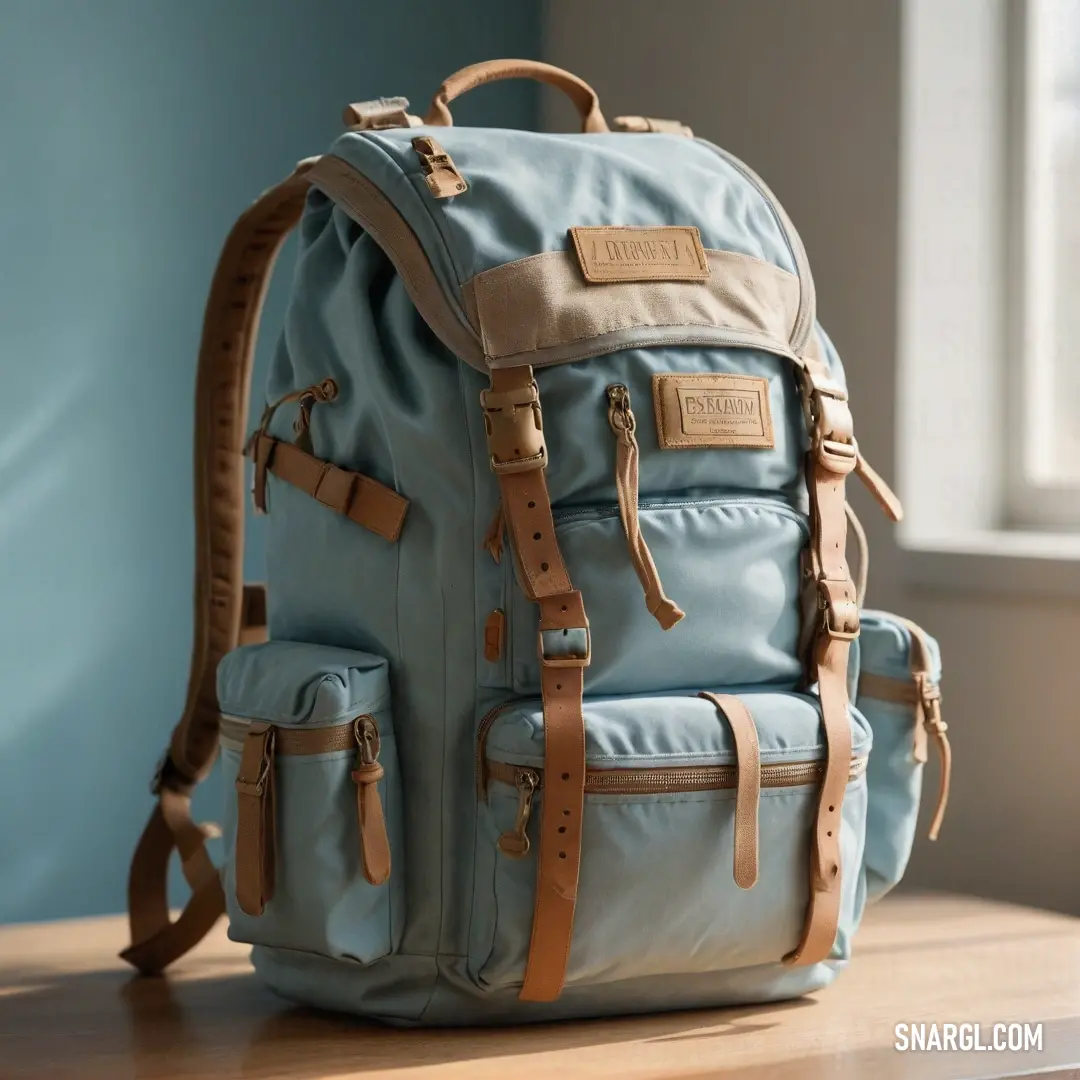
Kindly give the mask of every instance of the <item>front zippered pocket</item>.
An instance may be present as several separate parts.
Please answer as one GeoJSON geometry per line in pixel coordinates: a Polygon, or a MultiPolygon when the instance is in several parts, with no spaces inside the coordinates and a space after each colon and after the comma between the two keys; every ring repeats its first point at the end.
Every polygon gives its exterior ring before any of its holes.
{"type": "Polygon", "coordinates": [[[363,652],[303,643],[272,641],[235,650],[226,656],[219,669],[222,761],[226,800],[223,883],[233,939],[257,945],[301,951],[368,964],[392,952],[399,942],[404,908],[401,791],[386,660],[363,652]]]}
{"type": "MultiPolygon", "coordinates": [[[[737,811],[740,773],[732,733],[710,700],[679,694],[585,700],[586,779],[580,880],[566,986],[735,969],[780,961],[799,941],[809,895],[809,853],[825,752],[819,705],[814,697],[786,692],[736,691],[753,720],[761,757],[756,815],[756,875],[743,883],[738,877],[737,811]]],[[[475,764],[478,811],[469,971],[483,989],[509,988],[522,981],[531,933],[544,789],[543,706],[539,701],[519,701],[493,708],[478,723],[475,764]]],[[[841,919],[833,957],[846,957],[860,914],[869,732],[864,720],[852,709],[852,756],[847,793],[841,811],[841,919]]]]}
{"type": "MultiPolygon", "coordinates": [[[[737,766],[719,765],[668,768],[616,769],[586,769],[585,795],[662,795],[737,790],[738,770],[737,766]]],[[[543,785],[543,770],[517,767],[504,762],[487,762],[485,768],[487,780],[514,786],[518,793],[518,805],[513,829],[501,835],[498,842],[499,851],[518,858],[531,850],[527,831],[536,797],[543,785]]],[[[761,769],[760,784],[763,789],[790,788],[821,784],[825,768],[822,762],[800,762],[796,763],[767,765],[761,769]]],[[[868,757],[853,757],[849,772],[849,784],[866,773],[868,757]]]]}
{"type": "MultiPolygon", "coordinates": [[[[554,514],[557,539],[571,579],[586,599],[591,629],[592,660],[585,672],[587,694],[640,693],[657,686],[674,687],[797,683],[802,673],[798,648],[801,557],[810,536],[807,518],[781,496],[740,494],[666,500],[644,498],[638,504],[638,525],[666,591],[685,612],[685,618],[664,633],[642,602],[642,585],[627,554],[627,541],[617,504],[562,509],[554,514]]],[[[513,561],[506,553],[505,603],[513,692],[524,697],[539,693],[540,674],[536,651],[538,613],[514,580],[513,561]]]]}

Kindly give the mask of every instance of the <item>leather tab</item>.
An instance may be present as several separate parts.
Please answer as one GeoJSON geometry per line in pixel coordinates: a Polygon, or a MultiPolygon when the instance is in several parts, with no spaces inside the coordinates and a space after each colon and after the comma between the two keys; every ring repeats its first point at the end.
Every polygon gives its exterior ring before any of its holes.
{"type": "Polygon", "coordinates": [[[505,615],[502,609],[494,609],[489,615],[485,623],[484,634],[484,658],[491,663],[497,663],[502,654],[505,632],[505,615]]]}
{"type": "Polygon", "coordinates": [[[758,826],[761,780],[760,749],[753,716],[745,705],[738,697],[702,692],[697,696],[712,702],[727,722],[734,738],[738,771],[734,828],[733,876],[737,885],[745,891],[751,888],[757,883],[759,850],[758,826]]]}
{"type": "Polygon", "coordinates": [[[237,794],[237,815],[235,861],[236,897],[241,910],[252,916],[261,916],[274,891],[276,835],[275,776],[274,759],[275,729],[269,724],[255,723],[250,725],[244,743],[235,787],[237,794]]]}
{"type": "Polygon", "coordinates": [[[378,762],[379,744],[379,733],[373,717],[366,715],[358,718],[354,723],[354,732],[359,747],[356,765],[351,775],[357,786],[357,806],[361,864],[364,876],[369,883],[376,886],[383,884],[391,874],[391,853],[384,813],[378,786],[384,775],[383,766],[378,762]]]}

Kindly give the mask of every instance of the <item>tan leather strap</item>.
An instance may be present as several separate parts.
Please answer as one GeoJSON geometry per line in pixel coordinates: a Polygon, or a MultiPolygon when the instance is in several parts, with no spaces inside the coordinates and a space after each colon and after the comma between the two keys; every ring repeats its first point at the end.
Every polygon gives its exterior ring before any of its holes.
{"type": "Polygon", "coordinates": [[[251,916],[260,916],[274,894],[276,851],[276,807],[275,728],[266,723],[252,723],[248,727],[241,753],[241,759],[235,784],[237,803],[234,864],[237,901],[242,911],[251,916]]]}
{"type": "Polygon", "coordinates": [[[826,767],[817,808],[810,862],[810,896],[801,940],[784,961],[791,964],[813,964],[828,958],[838,929],[842,893],[840,855],[842,804],[848,781],[852,741],[848,704],[847,676],[850,647],[860,628],[856,589],[846,559],[847,525],[845,479],[856,467],[857,450],[846,392],[829,379],[827,371],[812,347],[800,371],[810,444],[806,464],[811,519],[810,569],[817,588],[818,625],[809,658],[809,680],[817,682],[826,741],[826,767]]]}
{"type": "Polygon", "coordinates": [[[570,951],[579,876],[585,777],[585,736],[582,703],[584,669],[590,658],[588,623],[580,592],[573,589],[556,539],[550,499],[543,470],[547,459],[538,392],[531,367],[492,370],[491,389],[482,394],[492,465],[499,482],[506,521],[527,594],[540,605],[539,650],[545,736],[543,800],[534,920],[521,1000],[553,1001],[562,990],[570,951]]]}
{"type": "Polygon", "coordinates": [[[265,434],[257,434],[251,442],[251,451],[256,467],[255,492],[265,485],[259,478],[268,472],[304,492],[319,502],[391,542],[397,542],[410,501],[392,489],[361,473],[342,468],[306,452],[290,442],[275,439],[265,434]]]}
{"type": "Polygon", "coordinates": [[[141,971],[157,972],[197,944],[224,910],[223,893],[203,847],[206,832],[191,822],[188,798],[192,787],[207,773],[216,755],[219,719],[216,679],[219,660],[239,643],[243,611],[244,443],[255,336],[274,258],[303,211],[312,159],[301,163],[287,179],[261,196],[236,222],[220,255],[206,308],[198,367],[195,411],[195,508],[196,526],[193,648],[185,707],[153,785],[160,800],[136,848],[129,876],[128,897],[132,945],[120,955],[141,971]],[[192,872],[194,894],[177,922],[171,922],[166,897],[167,865],[173,847],[179,848],[185,867],[204,866],[200,873],[192,872]]]}
{"type": "Polygon", "coordinates": [[[119,956],[143,974],[156,974],[195,946],[210,930],[225,910],[225,899],[217,871],[210,861],[204,842],[217,831],[193,821],[190,812],[190,796],[163,788],[160,798],[139,840],[128,881],[128,897],[131,943],[119,956]],[[191,898],[176,921],[171,921],[167,893],[168,865],[173,850],[179,850],[184,876],[192,890],[191,898]]]}
{"type": "Polygon", "coordinates": [[[698,696],[712,702],[728,723],[735,743],[738,774],[734,826],[734,842],[733,871],[735,883],[742,889],[750,889],[756,884],[758,876],[758,818],[761,784],[760,752],[755,723],[749,710],[738,697],[702,692],[698,696]]]}
{"type": "Polygon", "coordinates": [[[483,84],[504,79],[528,78],[547,83],[561,90],[574,102],[582,119],[582,131],[587,132],[605,132],[609,130],[600,108],[597,94],[587,83],[569,72],[549,64],[531,60],[493,60],[468,66],[447,78],[435,94],[424,122],[429,125],[452,126],[453,120],[447,104],[465,93],[483,84]]]}

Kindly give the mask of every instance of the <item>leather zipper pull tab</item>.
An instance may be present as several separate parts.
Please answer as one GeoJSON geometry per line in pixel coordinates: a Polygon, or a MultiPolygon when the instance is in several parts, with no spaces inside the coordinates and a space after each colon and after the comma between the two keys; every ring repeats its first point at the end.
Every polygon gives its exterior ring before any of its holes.
{"type": "Polygon", "coordinates": [[[644,590],[647,608],[663,629],[669,630],[683,618],[685,613],[665,595],[656,567],[641,531],[638,513],[639,486],[638,481],[639,448],[635,437],[636,419],[630,407],[630,398],[628,388],[621,384],[613,384],[607,388],[609,403],[608,417],[611,428],[616,437],[616,483],[620,514],[626,535],[632,564],[644,590]]]}
{"type": "Polygon", "coordinates": [[[483,541],[482,547],[489,553],[496,564],[500,564],[503,550],[503,539],[505,527],[505,518],[503,505],[500,499],[483,541]]]}
{"type": "Polygon", "coordinates": [[[275,752],[276,732],[274,726],[264,723],[252,723],[245,736],[235,788],[237,792],[237,814],[235,860],[236,897],[241,910],[252,916],[260,916],[274,895],[276,834],[275,752]]]}
{"type": "Polygon", "coordinates": [[[920,697],[920,719],[919,728],[924,732],[923,743],[925,747],[927,733],[934,739],[939,755],[939,789],[935,810],[928,833],[928,839],[935,841],[939,834],[948,802],[951,778],[952,753],[947,734],[948,725],[942,720],[940,688],[925,675],[919,675],[916,680],[920,697]]]}
{"type": "Polygon", "coordinates": [[[468,185],[449,155],[437,140],[430,136],[418,136],[412,140],[413,147],[418,156],[426,185],[435,199],[442,199],[462,194],[468,189],[468,185]]]}
{"type": "Polygon", "coordinates": [[[371,885],[382,885],[391,873],[391,854],[384,813],[378,785],[385,772],[378,760],[381,739],[373,716],[363,714],[354,721],[354,733],[358,747],[356,764],[351,776],[357,787],[357,808],[361,863],[364,876],[371,885]]]}

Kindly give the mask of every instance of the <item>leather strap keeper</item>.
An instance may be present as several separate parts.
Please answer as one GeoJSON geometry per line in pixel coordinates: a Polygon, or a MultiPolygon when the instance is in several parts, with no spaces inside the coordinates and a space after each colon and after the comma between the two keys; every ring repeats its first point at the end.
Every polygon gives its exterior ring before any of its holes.
{"type": "Polygon", "coordinates": [[[260,433],[253,438],[251,452],[256,464],[255,498],[257,503],[260,486],[258,471],[261,467],[325,505],[390,542],[397,542],[410,502],[392,489],[361,473],[347,470],[309,454],[295,445],[260,433]]]}

